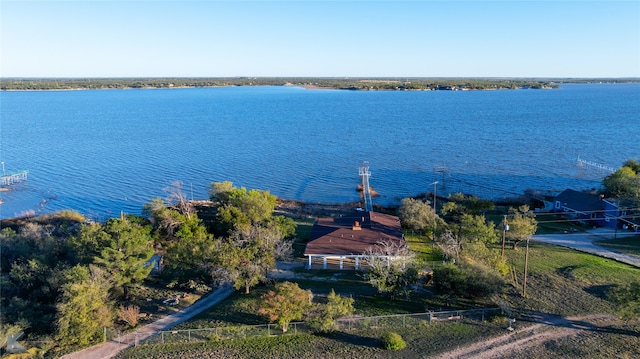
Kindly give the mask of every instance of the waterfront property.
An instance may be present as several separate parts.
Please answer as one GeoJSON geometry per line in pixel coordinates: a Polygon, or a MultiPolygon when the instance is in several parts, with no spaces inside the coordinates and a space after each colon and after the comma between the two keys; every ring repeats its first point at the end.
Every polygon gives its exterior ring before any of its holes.
{"type": "Polygon", "coordinates": [[[392,243],[396,245],[401,245],[405,243],[399,219],[395,216],[381,213],[357,210],[348,215],[334,218],[318,218],[314,224],[309,240],[304,253],[307,258],[307,269],[313,268],[314,263],[321,262],[323,269],[331,268],[342,269],[361,269],[362,266],[360,262],[370,250],[376,253],[376,247],[380,247],[384,243],[392,243]]]}
{"type": "MultiPolygon", "coordinates": [[[[610,222],[605,220],[605,202],[602,197],[585,192],[577,191],[570,189],[566,189],[555,198],[554,205],[554,211],[565,214],[567,218],[584,224],[602,226],[608,226],[610,222]]],[[[613,208],[610,208],[611,212],[607,217],[614,217],[613,208]]]]}
{"type": "Polygon", "coordinates": [[[569,219],[588,225],[610,228],[630,229],[640,233],[640,225],[636,211],[623,208],[616,199],[608,198],[584,192],[577,191],[570,189],[566,189],[555,198],[553,211],[557,213],[561,213],[569,219]]]}

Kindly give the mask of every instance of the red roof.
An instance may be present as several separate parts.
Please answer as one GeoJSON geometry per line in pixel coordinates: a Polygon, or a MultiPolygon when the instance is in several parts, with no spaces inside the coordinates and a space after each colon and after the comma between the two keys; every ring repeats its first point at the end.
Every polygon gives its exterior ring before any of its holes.
{"type": "Polygon", "coordinates": [[[401,225],[398,217],[380,213],[355,211],[352,215],[333,218],[321,218],[317,219],[312,230],[304,255],[357,255],[364,254],[368,249],[377,245],[382,241],[404,241],[401,225]]]}

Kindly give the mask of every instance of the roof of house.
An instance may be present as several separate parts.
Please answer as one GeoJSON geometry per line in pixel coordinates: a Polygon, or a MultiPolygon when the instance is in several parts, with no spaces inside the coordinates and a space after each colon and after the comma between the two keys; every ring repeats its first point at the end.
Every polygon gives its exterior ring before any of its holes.
{"type": "Polygon", "coordinates": [[[556,201],[560,202],[563,207],[574,211],[583,212],[603,210],[604,208],[604,203],[600,197],[595,195],[570,189],[566,189],[556,197],[556,201]]]}
{"type": "Polygon", "coordinates": [[[377,246],[382,241],[404,241],[399,218],[395,216],[374,212],[354,211],[353,213],[345,216],[333,218],[318,218],[313,227],[304,255],[359,255],[365,253],[369,248],[377,246]]]}

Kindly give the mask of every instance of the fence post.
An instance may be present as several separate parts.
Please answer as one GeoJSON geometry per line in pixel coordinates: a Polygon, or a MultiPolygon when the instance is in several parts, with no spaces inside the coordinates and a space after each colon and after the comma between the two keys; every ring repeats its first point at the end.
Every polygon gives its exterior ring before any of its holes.
{"type": "Polygon", "coordinates": [[[403,328],[406,327],[406,315],[403,315],[403,328]]]}
{"type": "Polygon", "coordinates": [[[107,332],[107,328],[105,327],[103,327],[103,342],[106,342],[107,332]]]}
{"type": "Polygon", "coordinates": [[[297,335],[297,323],[294,323],[294,335],[297,335]]]}
{"type": "Polygon", "coordinates": [[[192,331],[188,330],[188,342],[191,342],[191,332],[192,331]]]}
{"type": "Polygon", "coordinates": [[[164,336],[164,331],[161,332],[162,343],[164,344],[165,343],[164,336]]]}

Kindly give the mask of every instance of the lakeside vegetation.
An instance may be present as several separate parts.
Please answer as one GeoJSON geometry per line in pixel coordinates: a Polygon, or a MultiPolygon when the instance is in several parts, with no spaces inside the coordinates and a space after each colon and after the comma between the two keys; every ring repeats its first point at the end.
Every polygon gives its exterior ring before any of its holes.
{"type": "MultiPolygon", "coordinates": [[[[407,198],[397,210],[404,228],[409,248],[396,248],[402,261],[388,261],[388,265],[369,265],[370,271],[328,271],[293,269],[293,279],[270,278],[265,274],[275,268],[276,260],[298,258],[309,238],[312,217],[289,206],[278,206],[278,200],[266,191],[241,189],[228,182],[212,183],[209,202],[196,203],[187,200],[179,182],[167,188],[167,199],[154,199],[144,207],[144,217],[122,216],[103,223],[90,223],[81,214],[67,211],[44,217],[16,219],[2,222],[1,241],[2,287],[2,336],[24,330],[33,346],[35,356],[55,357],[65,352],[102,341],[104,327],[129,331],[187,306],[222,282],[233,282],[238,291],[221,304],[178,326],[184,328],[276,322],[285,328],[288,321],[305,319],[319,324],[318,333],[293,337],[238,340],[199,344],[144,346],[125,351],[120,357],[207,357],[258,356],[281,351],[296,357],[312,357],[318,353],[328,353],[328,357],[393,356],[381,346],[380,339],[389,331],[380,329],[351,333],[335,332],[331,324],[336,317],[348,315],[367,316],[421,312],[430,309],[499,306],[510,316],[525,318],[522,327],[533,312],[545,318],[617,314],[621,319],[593,324],[596,338],[589,336],[587,345],[562,338],[550,342],[558,344],[535,349],[536,357],[553,357],[579,354],[590,357],[611,357],[609,346],[624,339],[625,347],[616,349],[616,356],[640,356],[640,274],[637,268],[565,248],[535,243],[526,249],[516,245],[537,231],[537,219],[526,205],[508,209],[474,197],[457,194],[439,202],[437,213],[429,201],[407,198]],[[164,255],[166,270],[157,277],[148,277],[152,267],[144,265],[154,252],[164,255]],[[510,244],[501,258],[499,226],[504,214],[508,214],[510,227],[506,238],[510,244]],[[525,253],[529,253],[527,297],[521,294],[525,253]],[[306,345],[281,348],[302,339],[306,345]],[[278,304],[289,303],[284,313],[278,304]]],[[[392,328],[408,346],[401,351],[408,356],[429,356],[446,351],[451,339],[462,345],[499,335],[506,328],[506,315],[487,322],[465,322],[421,328],[392,328]]],[[[615,191],[627,201],[637,205],[640,192],[639,162],[633,160],[605,179],[603,191],[615,191]]],[[[555,223],[544,231],[563,231],[574,224],[555,223]]],[[[333,208],[317,215],[340,215],[340,209],[333,208]]],[[[637,246],[626,246],[626,251],[637,253],[637,246]]]]}
{"type": "Polygon", "coordinates": [[[638,82],[640,79],[584,79],[520,78],[411,78],[407,77],[397,78],[332,78],[324,77],[320,78],[302,77],[236,77],[214,78],[178,78],[169,77],[165,78],[0,78],[0,90],[63,90],[96,89],[164,88],[224,87],[237,86],[297,86],[311,88],[317,88],[351,90],[477,90],[558,88],[560,83],[606,82],[615,83],[638,82]]]}

